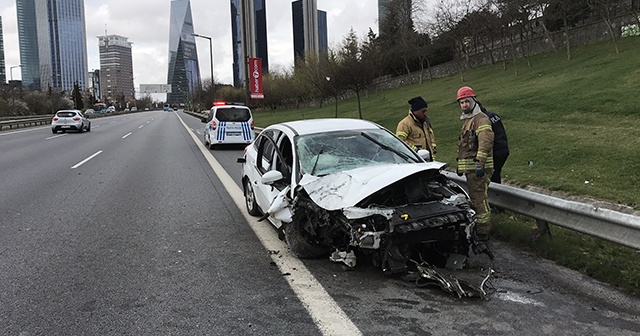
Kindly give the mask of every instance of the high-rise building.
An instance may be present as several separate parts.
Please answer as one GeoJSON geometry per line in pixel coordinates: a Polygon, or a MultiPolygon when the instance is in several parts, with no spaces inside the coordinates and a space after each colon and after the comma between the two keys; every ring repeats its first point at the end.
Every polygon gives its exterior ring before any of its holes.
{"type": "Polygon", "coordinates": [[[84,0],[35,0],[35,8],[36,26],[40,81],[40,86],[43,90],[49,87],[67,90],[72,90],[76,84],[82,89],[86,89],[88,69],[84,4],[84,0]]]}
{"type": "Polygon", "coordinates": [[[262,59],[262,65],[263,73],[268,73],[268,58],[266,16],[265,0],[231,0],[231,16],[233,52],[233,81],[235,87],[243,87],[246,80],[245,69],[248,57],[257,57],[262,59]]]}
{"type": "Polygon", "coordinates": [[[89,81],[88,83],[88,87],[95,101],[100,101],[102,100],[101,88],[100,77],[100,71],[101,70],[97,69],[90,72],[89,71],[88,77],[89,81]]]}
{"type": "Polygon", "coordinates": [[[3,37],[2,18],[0,15],[0,85],[2,85],[6,83],[6,76],[5,59],[4,48],[3,37]]]}
{"type": "Polygon", "coordinates": [[[189,0],[173,0],[171,3],[170,22],[169,53],[169,60],[168,77],[167,81],[171,86],[172,92],[167,94],[167,101],[176,104],[187,103],[200,83],[200,74],[196,46],[195,42],[193,22],[189,0]]]}
{"type": "Polygon", "coordinates": [[[132,43],[128,41],[128,38],[118,35],[107,35],[103,36],[98,36],[99,44],[100,70],[100,83],[102,84],[101,97],[101,101],[106,102],[119,101],[132,102],[135,98],[133,72],[132,53],[132,43]]]}
{"type": "Polygon", "coordinates": [[[292,19],[293,23],[294,55],[296,63],[299,59],[304,59],[306,55],[315,54],[317,58],[322,54],[326,54],[328,50],[327,29],[326,12],[317,9],[317,0],[297,0],[292,3],[292,19]]]}
{"type": "Polygon", "coordinates": [[[38,40],[36,30],[35,0],[16,0],[18,33],[19,41],[20,58],[21,68],[21,77],[23,88],[27,90],[41,90],[40,81],[39,59],[38,48],[38,40]]]}

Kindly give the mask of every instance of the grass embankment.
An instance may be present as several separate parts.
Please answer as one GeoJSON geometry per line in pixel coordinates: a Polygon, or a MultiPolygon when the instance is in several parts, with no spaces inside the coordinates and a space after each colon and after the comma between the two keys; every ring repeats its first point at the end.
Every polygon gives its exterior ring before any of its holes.
{"type": "MultiPolygon", "coordinates": [[[[408,99],[421,94],[429,104],[429,117],[435,131],[438,147],[437,159],[455,166],[458,133],[461,123],[458,118],[460,112],[455,99],[457,89],[464,84],[473,87],[483,105],[501,116],[508,134],[511,154],[503,170],[503,177],[509,183],[521,186],[532,185],[573,195],[588,196],[640,209],[640,68],[637,56],[640,52],[640,36],[620,40],[621,54],[616,54],[610,42],[573,48],[573,60],[568,61],[563,51],[535,56],[529,68],[524,60],[517,61],[517,77],[513,63],[504,71],[501,63],[469,70],[464,73],[465,83],[458,74],[380,92],[370,92],[361,100],[363,117],[394,131],[397,123],[408,113],[408,99]]],[[[494,236],[526,248],[542,256],[638,295],[640,291],[640,252],[556,227],[552,228],[553,236],[551,240],[532,242],[529,234],[534,221],[518,216],[503,214],[494,216],[494,236]]],[[[260,127],[283,121],[316,118],[331,118],[335,116],[335,103],[330,101],[325,106],[272,112],[256,112],[254,118],[260,127]]],[[[358,118],[357,100],[353,98],[338,102],[338,117],[358,118]]]]}

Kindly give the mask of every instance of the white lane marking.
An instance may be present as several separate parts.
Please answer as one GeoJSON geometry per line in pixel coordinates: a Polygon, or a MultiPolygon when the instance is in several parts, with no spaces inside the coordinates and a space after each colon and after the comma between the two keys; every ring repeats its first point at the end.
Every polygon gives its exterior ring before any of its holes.
{"type": "Polygon", "coordinates": [[[152,121],[147,121],[147,124],[151,122],[152,121]]]}
{"type": "Polygon", "coordinates": [[[139,128],[140,129],[144,127],[144,125],[140,125],[139,128]]]}
{"type": "MultiPolygon", "coordinates": [[[[29,129],[12,131],[2,131],[0,132],[0,136],[17,134],[27,132],[41,130],[45,127],[30,127],[29,129]]],[[[50,126],[48,126],[46,127],[50,129],[50,126]]]]}
{"type": "MultiPolygon", "coordinates": [[[[242,213],[256,235],[268,251],[279,251],[279,254],[271,254],[272,261],[276,264],[282,273],[292,274],[284,277],[296,294],[308,312],[323,335],[340,335],[351,336],[362,335],[361,331],[355,325],[298,258],[290,252],[285,243],[279,240],[275,232],[268,223],[258,222],[256,218],[246,212],[243,192],[214,157],[193,133],[188,132],[242,213]]],[[[189,128],[178,114],[176,114],[185,128],[189,131],[189,128]]]]}
{"type": "Polygon", "coordinates": [[[130,132],[126,134],[121,138],[124,139],[133,133],[131,132],[130,132]]]}
{"type": "Polygon", "coordinates": [[[64,133],[62,134],[56,135],[45,138],[47,140],[53,139],[59,137],[66,136],[67,134],[68,133],[64,133]]]}
{"type": "Polygon", "coordinates": [[[96,156],[103,152],[102,150],[101,150],[97,152],[85,159],[75,165],[70,168],[73,169],[74,169],[79,167],[96,156]]]}

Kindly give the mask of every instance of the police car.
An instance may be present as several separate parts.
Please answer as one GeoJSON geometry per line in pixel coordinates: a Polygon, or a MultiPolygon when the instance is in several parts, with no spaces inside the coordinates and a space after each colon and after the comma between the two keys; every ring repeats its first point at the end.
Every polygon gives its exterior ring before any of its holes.
{"type": "Polygon", "coordinates": [[[225,144],[248,144],[252,142],[254,138],[254,123],[250,109],[240,103],[215,102],[207,116],[202,118],[201,121],[206,124],[204,131],[204,144],[210,149],[214,149],[216,145],[225,144]]]}

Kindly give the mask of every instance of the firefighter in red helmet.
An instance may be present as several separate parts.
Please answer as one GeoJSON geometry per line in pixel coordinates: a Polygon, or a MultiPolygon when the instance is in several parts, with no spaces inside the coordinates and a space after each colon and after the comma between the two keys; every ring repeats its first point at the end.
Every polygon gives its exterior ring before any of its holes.
{"type": "Polygon", "coordinates": [[[457,92],[457,100],[462,112],[460,118],[463,123],[458,145],[457,172],[460,176],[465,175],[473,208],[476,212],[476,221],[475,232],[478,240],[483,241],[488,240],[491,228],[490,217],[491,212],[488,201],[488,189],[493,170],[493,153],[494,135],[490,119],[483,112],[480,105],[476,100],[476,94],[470,86],[463,86],[457,92]]]}

